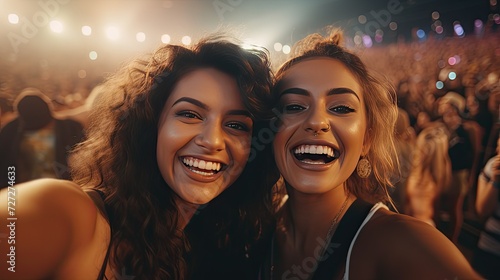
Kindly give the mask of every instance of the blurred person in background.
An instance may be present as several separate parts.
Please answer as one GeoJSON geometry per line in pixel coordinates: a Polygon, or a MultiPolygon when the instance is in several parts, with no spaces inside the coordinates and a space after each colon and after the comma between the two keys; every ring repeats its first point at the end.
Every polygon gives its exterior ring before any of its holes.
{"type": "Polygon", "coordinates": [[[448,141],[447,130],[442,123],[435,122],[420,132],[417,138],[413,156],[413,162],[407,182],[406,190],[408,205],[407,203],[405,213],[436,227],[439,198],[441,192],[449,188],[451,181],[451,165],[448,153],[448,141]]]}
{"type": "Polygon", "coordinates": [[[500,135],[497,133],[497,154],[490,158],[479,176],[478,181],[476,208],[478,215],[485,223],[480,235],[475,253],[472,262],[473,267],[483,276],[488,279],[500,279],[500,270],[499,266],[500,262],[500,135]]]}
{"type": "MultiPolygon", "coordinates": [[[[14,111],[18,116],[6,124],[0,132],[0,170],[6,170],[10,166],[16,166],[16,184],[40,178],[48,178],[71,179],[68,164],[69,151],[84,138],[82,125],[74,120],[55,117],[50,99],[36,88],[27,88],[21,92],[14,102],[14,111]]],[[[7,187],[7,178],[3,175],[0,180],[0,187],[7,187]]]]}

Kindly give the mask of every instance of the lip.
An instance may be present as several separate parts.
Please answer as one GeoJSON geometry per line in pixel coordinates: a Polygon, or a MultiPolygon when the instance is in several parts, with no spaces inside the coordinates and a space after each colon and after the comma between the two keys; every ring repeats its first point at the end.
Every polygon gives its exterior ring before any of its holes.
{"type": "Polygon", "coordinates": [[[178,157],[179,164],[181,164],[188,177],[195,181],[207,183],[213,182],[222,176],[222,172],[226,170],[228,168],[228,164],[218,159],[214,159],[209,157],[204,156],[192,155],[184,155],[186,156],[182,156],[178,157]],[[188,158],[190,157],[195,158],[201,160],[214,162],[222,164],[221,165],[221,169],[216,173],[212,175],[205,175],[199,174],[193,171],[187,166],[184,164],[183,160],[184,158],[188,158]]]}
{"type": "Polygon", "coordinates": [[[302,145],[310,145],[327,146],[333,149],[334,152],[341,150],[337,146],[330,142],[325,140],[317,139],[307,139],[307,140],[296,142],[288,151],[293,160],[297,166],[304,169],[314,171],[324,171],[329,169],[338,159],[338,157],[332,161],[328,163],[322,164],[311,164],[305,163],[299,160],[295,157],[294,150],[298,147],[302,145]]]}

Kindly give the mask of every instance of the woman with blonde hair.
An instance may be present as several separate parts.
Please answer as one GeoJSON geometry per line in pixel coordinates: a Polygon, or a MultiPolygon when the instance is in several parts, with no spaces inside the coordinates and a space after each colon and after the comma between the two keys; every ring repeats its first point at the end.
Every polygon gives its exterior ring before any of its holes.
{"type": "Polygon", "coordinates": [[[436,226],[436,212],[438,208],[439,196],[441,192],[449,188],[451,181],[451,165],[448,153],[448,139],[446,127],[440,123],[435,123],[420,132],[417,138],[413,156],[413,163],[411,168],[406,187],[407,197],[407,203],[405,213],[423,221],[433,226],[436,226]]]}

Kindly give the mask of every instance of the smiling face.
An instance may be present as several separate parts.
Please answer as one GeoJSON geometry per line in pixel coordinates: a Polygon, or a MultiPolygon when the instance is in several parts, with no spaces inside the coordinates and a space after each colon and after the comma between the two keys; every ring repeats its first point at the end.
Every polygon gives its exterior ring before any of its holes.
{"type": "Polygon", "coordinates": [[[297,63],[286,71],[279,83],[278,90],[280,97],[281,119],[282,123],[273,143],[276,163],[285,180],[297,191],[305,193],[323,193],[343,184],[353,172],[361,155],[366,154],[369,146],[364,144],[365,134],[367,124],[363,99],[363,93],[356,79],[342,63],[334,59],[318,57],[303,60],[297,63]]]}
{"type": "Polygon", "coordinates": [[[177,84],[168,99],[163,109],[159,122],[157,148],[157,161],[162,175],[167,184],[186,202],[198,204],[205,204],[217,196],[235,181],[241,173],[247,161],[250,150],[250,141],[253,122],[241,99],[235,79],[228,75],[212,68],[201,68],[186,74],[177,84]]]}

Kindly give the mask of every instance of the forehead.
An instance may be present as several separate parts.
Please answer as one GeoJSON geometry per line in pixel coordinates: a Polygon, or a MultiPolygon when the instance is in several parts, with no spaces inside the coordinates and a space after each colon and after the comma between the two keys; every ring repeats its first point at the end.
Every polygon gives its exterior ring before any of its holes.
{"type": "Polygon", "coordinates": [[[285,71],[278,85],[279,90],[292,87],[308,88],[321,90],[327,90],[333,88],[346,87],[355,91],[358,95],[361,94],[361,88],[357,80],[350,70],[341,62],[335,59],[326,57],[316,57],[314,58],[308,58],[298,62],[285,71]]]}
{"type": "Polygon", "coordinates": [[[213,68],[200,68],[191,71],[183,76],[177,83],[168,99],[167,103],[175,102],[175,100],[184,97],[188,97],[203,101],[205,103],[212,103],[208,105],[224,106],[243,108],[243,103],[236,80],[231,76],[213,68]]]}

